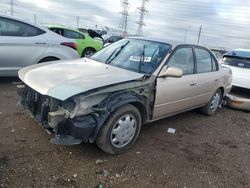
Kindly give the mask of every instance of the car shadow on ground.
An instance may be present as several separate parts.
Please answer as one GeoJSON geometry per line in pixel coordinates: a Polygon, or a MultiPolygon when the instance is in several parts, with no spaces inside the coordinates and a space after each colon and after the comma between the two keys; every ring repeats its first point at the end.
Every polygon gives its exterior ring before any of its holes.
{"type": "MultiPolygon", "coordinates": [[[[151,142],[152,139],[158,139],[157,137],[160,135],[165,135],[166,137],[168,136],[167,129],[170,127],[178,129],[177,131],[191,132],[188,127],[183,126],[183,127],[178,126],[178,123],[179,124],[177,119],[182,119],[182,121],[186,121],[189,119],[190,115],[193,116],[204,116],[198,111],[200,110],[193,110],[188,112],[187,112],[170,117],[169,117],[147,124],[142,126],[141,132],[137,141],[129,150],[121,154],[132,155],[138,151],[141,150],[146,150],[146,147],[144,143],[151,142]]],[[[101,151],[95,143],[81,143],[83,144],[72,146],[62,146],[66,149],[71,151],[79,156],[86,156],[86,155],[91,158],[96,159],[101,158],[110,159],[118,155],[109,155],[101,151]]]]}
{"type": "Polygon", "coordinates": [[[17,77],[0,77],[0,84],[10,84],[14,82],[21,82],[21,80],[17,77]]]}

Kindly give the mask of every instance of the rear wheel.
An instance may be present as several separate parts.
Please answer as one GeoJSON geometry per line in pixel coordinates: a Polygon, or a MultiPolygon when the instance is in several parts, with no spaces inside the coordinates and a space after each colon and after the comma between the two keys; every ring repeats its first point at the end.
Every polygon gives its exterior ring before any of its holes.
{"type": "Polygon", "coordinates": [[[201,108],[201,112],[205,114],[210,116],[215,114],[220,105],[222,101],[222,92],[219,88],[214,94],[207,105],[201,108]]]}
{"type": "Polygon", "coordinates": [[[137,108],[132,105],[128,104],[126,105],[121,107],[116,110],[108,119],[106,123],[102,128],[99,133],[96,143],[100,149],[107,153],[112,154],[118,154],[123,152],[129,149],[135,142],[140,132],[141,126],[141,115],[137,108]]]}
{"type": "Polygon", "coordinates": [[[94,52],[95,54],[95,50],[91,48],[88,48],[84,49],[84,50],[82,54],[82,57],[90,57],[94,52]]]}

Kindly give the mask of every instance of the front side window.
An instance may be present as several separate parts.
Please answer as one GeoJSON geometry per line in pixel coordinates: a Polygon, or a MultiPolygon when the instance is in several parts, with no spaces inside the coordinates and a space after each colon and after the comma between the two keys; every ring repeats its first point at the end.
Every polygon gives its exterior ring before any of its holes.
{"type": "Polygon", "coordinates": [[[64,35],[66,38],[77,39],[84,39],[84,36],[81,34],[77,32],[65,29],[64,31],[64,35]]]}
{"type": "Polygon", "coordinates": [[[195,48],[196,59],[197,65],[197,73],[204,73],[213,71],[213,67],[211,54],[206,50],[204,49],[199,48],[195,48]]]}
{"type": "Polygon", "coordinates": [[[32,26],[28,24],[18,21],[6,18],[1,18],[0,16],[0,36],[12,36],[23,37],[27,37],[36,36],[45,33],[44,31],[38,28],[32,26]]]}
{"type": "Polygon", "coordinates": [[[193,51],[191,47],[183,47],[176,50],[173,55],[169,61],[167,65],[169,67],[174,67],[179,68],[183,70],[183,75],[189,75],[194,73],[194,64],[193,51]]]}
{"type": "Polygon", "coordinates": [[[123,39],[106,47],[96,53],[90,57],[91,59],[118,67],[130,70],[136,72],[146,74],[150,74],[156,69],[167,54],[171,48],[171,45],[163,43],[143,40],[137,39],[123,39]]]}

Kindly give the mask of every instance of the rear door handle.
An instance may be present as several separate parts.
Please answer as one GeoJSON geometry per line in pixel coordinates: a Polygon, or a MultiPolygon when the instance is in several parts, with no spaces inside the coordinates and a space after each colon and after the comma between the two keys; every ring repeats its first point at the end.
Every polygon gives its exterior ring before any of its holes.
{"type": "Polygon", "coordinates": [[[34,44],[46,44],[48,43],[41,42],[37,42],[34,44]]]}
{"type": "Polygon", "coordinates": [[[191,83],[190,86],[196,86],[198,84],[196,83],[191,83]]]}

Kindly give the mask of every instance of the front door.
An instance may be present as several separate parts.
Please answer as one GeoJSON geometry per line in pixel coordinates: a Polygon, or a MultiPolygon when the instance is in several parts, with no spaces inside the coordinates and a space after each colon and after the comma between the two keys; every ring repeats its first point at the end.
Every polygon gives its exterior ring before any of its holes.
{"type": "Polygon", "coordinates": [[[198,77],[194,73],[195,67],[193,51],[192,47],[180,47],[174,51],[168,62],[167,67],[174,67],[179,68],[183,70],[183,76],[180,78],[167,77],[163,78],[157,78],[156,97],[155,102],[153,119],[157,119],[191,108],[195,105],[193,105],[194,98],[198,95],[197,91],[197,87],[198,77]]]}

